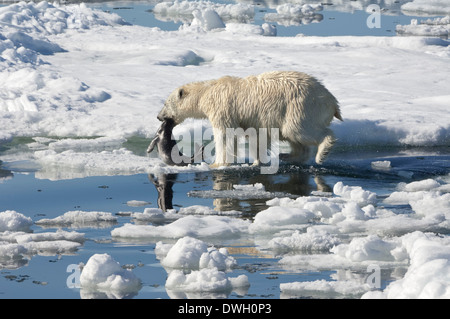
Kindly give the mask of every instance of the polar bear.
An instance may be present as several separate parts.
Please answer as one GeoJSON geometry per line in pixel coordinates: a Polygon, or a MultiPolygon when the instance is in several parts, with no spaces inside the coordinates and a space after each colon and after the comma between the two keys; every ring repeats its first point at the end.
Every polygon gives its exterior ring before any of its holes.
{"type": "Polygon", "coordinates": [[[261,128],[278,128],[279,140],[289,142],[291,149],[291,160],[302,163],[308,159],[310,146],[318,146],[315,158],[316,163],[321,164],[336,140],[329,126],[334,117],[342,121],[338,101],[317,79],[304,73],[292,71],[273,71],[243,78],[228,76],[213,80],[194,82],[182,86],[174,90],[167,99],[157,118],[162,121],[172,119],[176,125],[188,118],[209,119],[212,125],[216,151],[214,167],[226,165],[226,144],[225,133],[227,128],[253,128],[257,130],[261,128]]]}

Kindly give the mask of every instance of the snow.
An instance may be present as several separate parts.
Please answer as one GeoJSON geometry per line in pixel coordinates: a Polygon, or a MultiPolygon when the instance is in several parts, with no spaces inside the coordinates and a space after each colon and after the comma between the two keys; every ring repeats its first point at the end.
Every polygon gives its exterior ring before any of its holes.
{"type": "MultiPolygon", "coordinates": [[[[448,36],[448,17],[431,19],[396,28],[402,34],[428,35],[416,37],[263,37],[277,34],[269,25],[255,26],[238,23],[253,18],[254,6],[241,4],[218,5],[206,1],[157,4],[160,15],[182,20],[184,24],[177,32],[129,25],[116,15],[90,9],[85,4],[61,6],[45,2],[12,4],[0,10],[0,142],[27,135],[33,139],[17,151],[3,152],[0,156],[2,167],[26,164],[37,168],[36,177],[54,180],[106,175],[178,173],[210,171],[206,164],[177,167],[165,166],[155,155],[146,156],[130,150],[126,145],[131,138],[150,139],[159,125],[156,115],[170,92],[176,87],[187,82],[229,75],[244,76],[270,70],[297,70],[312,74],[321,80],[340,101],[344,122],[333,122],[332,127],[338,139],[338,145],[349,148],[399,146],[447,146],[450,141],[450,124],[448,79],[450,50],[448,41],[433,36],[448,36]]],[[[250,219],[239,218],[241,212],[217,212],[208,207],[195,205],[165,212],[156,208],[130,213],[131,222],[117,225],[118,218],[107,211],[69,211],[57,217],[34,220],[14,210],[0,211],[0,266],[8,268],[19,268],[22,260],[38,254],[72,254],[85,242],[84,234],[59,230],[54,232],[31,232],[32,227],[53,228],[110,227],[112,239],[117,241],[150,240],[157,242],[155,253],[169,272],[166,287],[170,296],[208,292],[221,293],[250,286],[247,276],[232,277],[227,274],[238,262],[219,244],[231,238],[251,239],[262,253],[278,258],[281,269],[336,269],[331,281],[287,282],[279,285],[283,297],[296,297],[307,291],[368,298],[450,298],[450,239],[447,234],[450,227],[450,176],[400,183],[388,195],[336,180],[332,193],[293,198],[287,194],[269,193],[259,184],[235,185],[231,191],[195,191],[190,194],[197,197],[268,198],[267,206],[250,219]],[[394,280],[375,291],[366,281],[366,270],[373,265],[381,267],[403,267],[406,272],[393,274],[394,280]]],[[[93,296],[99,291],[113,297],[135,294],[140,288],[141,282],[130,270],[125,270],[108,254],[95,254],[88,261],[81,273],[82,296],[93,296]]],[[[431,14],[447,14],[448,0],[414,1],[401,5],[403,12],[421,10],[431,14]]],[[[211,125],[206,121],[187,121],[176,128],[174,134],[202,132],[211,125]]],[[[304,6],[284,5],[277,8],[277,15],[315,15],[304,6]]],[[[370,168],[381,172],[395,169],[391,161],[373,161],[370,168]]],[[[136,207],[145,202],[130,199],[128,205],[136,207]]]]}

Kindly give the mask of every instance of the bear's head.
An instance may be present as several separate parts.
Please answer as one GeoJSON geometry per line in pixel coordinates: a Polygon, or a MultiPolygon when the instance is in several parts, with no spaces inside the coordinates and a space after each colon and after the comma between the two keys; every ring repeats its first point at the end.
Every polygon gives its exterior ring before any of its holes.
{"type": "Polygon", "coordinates": [[[187,118],[185,108],[186,110],[185,101],[186,93],[184,88],[180,87],[173,91],[169,96],[165,102],[163,107],[157,116],[158,120],[163,121],[169,120],[173,121],[174,125],[180,124],[186,118],[187,118]]]}
{"type": "Polygon", "coordinates": [[[176,89],[171,93],[165,102],[163,107],[157,116],[158,120],[163,121],[169,119],[173,120],[174,126],[179,124],[188,118],[205,118],[205,115],[199,105],[199,99],[204,92],[206,87],[203,82],[195,82],[193,83],[187,84],[176,89]]]}

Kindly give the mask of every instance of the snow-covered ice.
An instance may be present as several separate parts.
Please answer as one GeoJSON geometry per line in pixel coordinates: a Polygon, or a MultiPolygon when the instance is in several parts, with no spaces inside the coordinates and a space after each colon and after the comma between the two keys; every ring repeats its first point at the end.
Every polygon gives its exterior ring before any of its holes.
{"type": "MultiPolygon", "coordinates": [[[[100,174],[169,171],[158,158],[135,155],[122,146],[124,141],[133,136],[148,138],[154,135],[158,123],[156,116],[165,99],[174,87],[191,81],[215,78],[226,74],[244,76],[274,69],[292,69],[309,73],[319,78],[339,100],[345,122],[332,124],[340,145],[411,145],[415,146],[444,145],[449,143],[448,87],[447,83],[449,48],[447,41],[436,38],[416,37],[299,37],[290,38],[262,37],[263,31],[248,30],[257,26],[225,21],[225,28],[208,31],[187,28],[177,31],[163,31],[159,29],[127,25],[119,16],[90,9],[83,4],[62,6],[42,2],[37,4],[21,2],[0,8],[0,51],[1,55],[0,68],[0,110],[1,140],[8,140],[16,136],[51,137],[55,139],[42,144],[38,150],[35,143],[30,144],[30,160],[38,163],[42,168],[42,178],[70,178],[100,174]],[[57,176],[55,170],[64,170],[67,176],[57,176]],[[84,137],[81,140],[66,137],[84,137]]],[[[209,128],[208,121],[189,121],[176,128],[174,133],[192,130],[194,124],[209,128]]],[[[204,7],[196,8],[202,14],[213,6],[204,0],[204,7]]],[[[6,155],[0,159],[7,164],[15,159],[6,155]]],[[[176,2],[181,6],[188,2],[176,2]]]]}

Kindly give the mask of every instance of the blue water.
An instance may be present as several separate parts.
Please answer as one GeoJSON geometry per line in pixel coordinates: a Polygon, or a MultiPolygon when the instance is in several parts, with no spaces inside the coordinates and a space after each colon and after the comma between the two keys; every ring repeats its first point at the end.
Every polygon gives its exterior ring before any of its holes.
{"type": "MultiPolygon", "coordinates": [[[[73,264],[86,263],[94,253],[108,253],[121,264],[134,265],[133,273],[142,281],[142,288],[136,295],[126,296],[130,298],[170,298],[164,286],[168,274],[154,254],[155,242],[149,239],[138,242],[116,241],[111,238],[111,230],[131,221],[130,217],[118,213],[125,212],[142,212],[145,207],[158,207],[158,190],[146,173],[126,176],[102,176],[53,181],[37,178],[33,170],[10,170],[8,162],[0,166],[0,176],[7,176],[0,184],[0,211],[15,210],[37,221],[43,218],[54,218],[72,210],[111,212],[118,217],[117,223],[103,228],[62,228],[66,230],[85,233],[86,242],[72,255],[37,255],[21,260],[11,269],[4,268],[0,270],[0,298],[78,298],[83,297],[79,289],[67,287],[67,280],[71,274],[66,268],[73,264]],[[147,201],[149,205],[142,207],[131,207],[126,204],[131,200],[147,201]]],[[[175,209],[198,204],[214,208],[219,203],[213,198],[188,197],[188,192],[192,190],[230,189],[230,185],[261,183],[271,192],[283,192],[297,196],[308,195],[320,185],[322,190],[330,189],[337,181],[343,181],[345,185],[363,186],[367,190],[376,192],[380,197],[393,191],[399,182],[417,180],[444,175],[450,173],[450,150],[446,147],[435,149],[424,149],[410,150],[419,155],[411,156],[400,155],[402,150],[359,150],[352,152],[337,149],[323,167],[311,166],[300,167],[288,165],[281,166],[278,175],[261,175],[257,169],[249,169],[174,174],[166,177],[174,184],[166,184],[173,189],[173,196],[169,199],[175,209]],[[370,168],[373,160],[390,160],[393,167],[388,171],[375,171],[370,168]]],[[[237,260],[239,267],[226,275],[234,277],[244,273],[252,285],[242,295],[232,291],[227,298],[280,298],[280,283],[298,281],[331,280],[335,270],[310,271],[299,269],[285,270],[278,263],[278,258],[257,254],[252,242],[243,238],[222,240],[218,239],[219,246],[233,247],[232,256],[237,260]]],[[[266,208],[265,199],[246,199],[233,198],[220,201],[221,210],[241,210],[244,214],[242,218],[251,218],[258,212],[266,208]]],[[[394,268],[383,272],[382,288],[388,284],[392,273],[405,270],[394,268]]],[[[56,231],[54,228],[47,229],[34,225],[32,232],[56,231]]],[[[107,298],[101,292],[96,298],[107,298]]]]}

